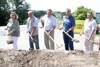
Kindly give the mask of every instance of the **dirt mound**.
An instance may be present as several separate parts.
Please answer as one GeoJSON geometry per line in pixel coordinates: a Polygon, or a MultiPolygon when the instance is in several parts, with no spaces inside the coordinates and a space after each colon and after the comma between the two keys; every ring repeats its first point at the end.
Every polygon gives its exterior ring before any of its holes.
{"type": "Polygon", "coordinates": [[[36,50],[32,51],[18,50],[19,51],[11,50],[0,50],[0,67],[100,67],[100,52],[92,52],[76,51],[62,51],[54,50],[56,51],[50,50],[36,50]]]}

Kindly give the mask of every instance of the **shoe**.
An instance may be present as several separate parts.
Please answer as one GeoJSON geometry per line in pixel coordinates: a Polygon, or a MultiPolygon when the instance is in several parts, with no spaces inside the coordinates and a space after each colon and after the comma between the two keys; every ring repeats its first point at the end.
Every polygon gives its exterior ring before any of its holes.
{"type": "Polygon", "coordinates": [[[29,50],[35,50],[33,48],[29,48],[29,50]]]}
{"type": "Polygon", "coordinates": [[[100,51],[100,46],[99,49],[100,51]]]}

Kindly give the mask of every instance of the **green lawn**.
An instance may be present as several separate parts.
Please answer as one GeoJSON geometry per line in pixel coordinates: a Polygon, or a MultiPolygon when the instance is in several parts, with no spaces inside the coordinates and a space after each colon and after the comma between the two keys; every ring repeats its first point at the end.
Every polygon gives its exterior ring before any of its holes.
{"type": "Polygon", "coordinates": [[[62,24],[62,20],[58,20],[58,25],[61,25],[62,24]]]}
{"type": "Polygon", "coordinates": [[[100,34],[96,34],[96,36],[100,36],[100,34]]]}

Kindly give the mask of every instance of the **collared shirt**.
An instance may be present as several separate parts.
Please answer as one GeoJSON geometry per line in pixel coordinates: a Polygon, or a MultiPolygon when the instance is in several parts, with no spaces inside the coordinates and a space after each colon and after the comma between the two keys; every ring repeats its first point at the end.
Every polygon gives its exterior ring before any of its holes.
{"type": "Polygon", "coordinates": [[[19,21],[18,20],[14,20],[14,21],[11,19],[9,19],[9,21],[7,25],[7,27],[8,33],[12,31],[13,29],[14,32],[9,36],[13,36],[18,37],[20,36],[20,32],[19,21]]]}
{"type": "Polygon", "coordinates": [[[43,20],[44,24],[44,29],[46,30],[50,30],[55,26],[57,25],[57,21],[55,17],[53,16],[52,16],[48,18],[46,14],[41,20],[43,20]]]}
{"type": "Polygon", "coordinates": [[[75,20],[73,16],[68,16],[70,17],[64,16],[63,17],[63,30],[66,31],[70,29],[71,27],[75,26],[75,20]]]}
{"type": "Polygon", "coordinates": [[[30,18],[30,16],[27,20],[27,27],[29,32],[32,32],[32,28],[35,27],[35,31],[33,35],[33,36],[38,35],[38,21],[36,17],[30,18]]]}
{"type": "MultiPolygon", "coordinates": [[[[90,19],[86,19],[84,22],[84,34],[88,36],[89,36],[92,30],[96,30],[97,28],[97,24],[95,20],[94,19],[88,20],[90,19]]],[[[95,33],[94,32],[94,34],[95,34],[95,33]]]]}

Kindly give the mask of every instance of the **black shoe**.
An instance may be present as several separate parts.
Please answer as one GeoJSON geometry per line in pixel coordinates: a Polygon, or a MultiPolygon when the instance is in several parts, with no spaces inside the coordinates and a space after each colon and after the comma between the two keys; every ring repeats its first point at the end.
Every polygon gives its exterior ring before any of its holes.
{"type": "Polygon", "coordinates": [[[33,48],[29,48],[29,50],[35,50],[33,48]]]}
{"type": "Polygon", "coordinates": [[[100,46],[99,49],[100,51],[100,46]]]}

